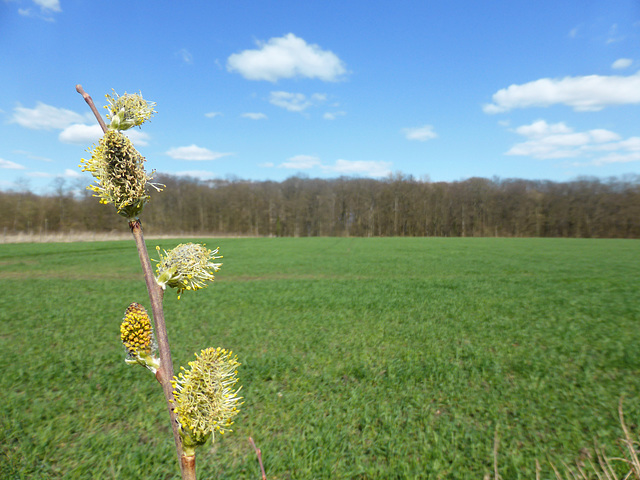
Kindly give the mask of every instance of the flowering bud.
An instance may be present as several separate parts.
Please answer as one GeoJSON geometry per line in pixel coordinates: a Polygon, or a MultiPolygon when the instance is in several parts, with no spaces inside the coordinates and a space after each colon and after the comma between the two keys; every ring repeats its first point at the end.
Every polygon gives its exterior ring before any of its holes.
{"type": "Polygon", "coordinates": [[[159,360],[152,355],[155,348],[155,343],[153,337],[153,331],[147,311],[142,305],[133,302],[126,310],[120,329],[122,342],[125,348],[127,355],[126,362],[132,364],[139,363],[155,373],[159,367],[159,360]]]}
{"type": "Polygon", "coordinates": [[[119,130],[126,130],[134,126],[139,126],[150,118],[155,112],[155,103],[144,100],[140,94],[125,94],[121,97],[114,91],[114,97],[106,95],[107,100],[110,104],[104,107],[111,112],[106,116],[111,119],[110,129],[119,130]]]}
{"type": "Polygon", "coordinates": [[[206,287],[208,282],[212,282],[214,278],[213,272],[217,272],[223,264],[211,262],[223,256],[216,256],[219,249],[212,250],[208,249],[202,244],[187,243],[180,244],[168,252],[164,250],[164,257],[160,252],[160,247],[155,247],[161,260],[156,264],[157,282],[164,288],[168,287],[177,288],[178,299],[184,290],[196,290],[206,287]]]}
{"type": "Polygon", "coordinates": [[[129,219],[135,219],[149,198],[147,184],[161,191],[160,186],[148,182],[153,177],[146,173],[143,165],[145,160],[133,146],[130,140],[123,134],[115,130],[108,130],[100,140],[98,146],[93,149],[91,158],[87,160],[83,158],[81,163],[82,171],[89,171],[94,177],[97,184],[86,187],[95,192],[95,196],[100,198],[100,203],[107,204],[112,203],[119,214],[129,219]]]}
{"type": "Polygon", "coordinates": [[[241,388],[233,389],[237,381],[237,368],[239,364],[236,357],[232,357],[232,352],[218,347],[203,349],[199,357],[196,353],[196,360],[188,363],[190,370],[186,370],[182,366],[179,375],[172,380],[175,410],[186,455],[193,455],[196,447],[205,443],[210,436],[217,430],[222,435],[233,423],[233,419],[239,411],[241,397],[237,395],[241,388]]]}

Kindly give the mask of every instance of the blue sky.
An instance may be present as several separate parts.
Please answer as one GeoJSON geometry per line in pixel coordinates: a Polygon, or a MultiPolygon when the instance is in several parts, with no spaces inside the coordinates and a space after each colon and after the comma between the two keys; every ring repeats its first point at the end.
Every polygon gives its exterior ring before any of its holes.
{"type": "Polygon", "coordinates": [[[106,93],[141,92],[146,99],[157,103],[157,115],[130,136],[153,170],[203,179],[232,177],[255,180],[282,180],[296,174],[325,178],[348,176],[381,178],[397,172],[435,181],[454,181],[471,177],[570,180],[584,175],[602,178],[640,172],[640,4],[637,0],[445,1],[291,1],[287,0],[181,1],[0,0],[0,189],[49,192],[64,179],[66,185],[77,186],[91,178],[79,173],[78,163],[101,132],[74,85],[82,84],[102,112],[106,93]]]}

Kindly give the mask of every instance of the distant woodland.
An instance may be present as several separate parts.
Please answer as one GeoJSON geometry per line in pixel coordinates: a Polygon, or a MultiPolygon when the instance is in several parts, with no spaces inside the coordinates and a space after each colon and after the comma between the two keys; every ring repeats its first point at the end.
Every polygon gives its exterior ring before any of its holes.
{"type": "MultiPolygon", "coordinates": [[[[154,181],[167,185],[162,192],[151,191],[152,198],[141,216],[146,232],[158,234],[187,234],[269,236],[492,236],[519,237],[595,237],[640,238],[640,175],[608,179],[582,178],[566,182],[474,178],[453,182],[431,182],[397,174],[383,180],[355,178],[319,179],[293,177],[281,182],[267,181],[223,180],[201,181],[189,178],[157,175],[154,181]]],[[[36,195],[27,191],[0,192],[0,226],[5,235],[19,233],[33,234],[122,231],[127,229],[126,223],[114,213],[113,207],[101,205],[88,191],[79,194],[60,181],[52,195],[36,195]]]]}

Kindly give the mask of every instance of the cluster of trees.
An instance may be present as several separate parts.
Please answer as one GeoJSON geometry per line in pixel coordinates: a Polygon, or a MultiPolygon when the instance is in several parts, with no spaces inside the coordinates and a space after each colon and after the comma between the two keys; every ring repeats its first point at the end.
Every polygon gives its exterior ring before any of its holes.
{"type": "MultiPolygon", "coordinates": [[[[200,181],[189,178],[160,175],[153,180],[167,186],[162,192],[152,191],[152,199],[143,212],[144,230],[150,233],[229,234],[260,236],[480,236],[599,237],[640,238],[640,176],[635,175],[611,179],[582,178],[567,182],[475,178],[454,182],[430,182],[399,174],[382,180],[356,178],[314,179],[295,176],[281,182],[267,181],[222,180],[200,181]]],[[[0,192],[0,225],[4,233],[100,232],[127,229],[119,217],[114,215],[113,207],[101,205],[87,192],[75,195],[60,184],[54,194],[39,196],[29,192],[0,192]]]]}

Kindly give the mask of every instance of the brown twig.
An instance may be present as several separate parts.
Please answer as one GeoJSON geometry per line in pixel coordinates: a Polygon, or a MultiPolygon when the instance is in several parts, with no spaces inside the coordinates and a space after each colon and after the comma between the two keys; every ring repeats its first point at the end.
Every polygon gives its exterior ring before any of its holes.
{"type": "Polygon", "coordinates": [[[196,480],[196,470],[195,465],[196,459],[195,455],[186,456],[188,455],[182,455],[181,458],[182,479],[185,480],[196,480]]]}
{"type": "Polygon", "coordinates": [[[260,467],[262,475],[262,480],[267,480],[267,479],[264,467],[262,462],[261,449],[257,448],[252,438],[253,437],[249,437],[249,441],[254,449],[256,453],[260,467]]]}
{"type": "Polygon", "coordinates": [[[502,478],[499,473],[498,466],[498,458],[499,442],[498,427],[496,427],[494,434],[494,444],[493,448],[494,464],[494,480],[501,480],[502,478]]]}
{"type": "Polygon", "coordinates": [[[107,131],[107,127],[104,121],[98,111],[90,95],[85,92],[80,84],[76,84],[76,91],[81,94],[87,104],[88,104],[95,116],[104,133],[107,131]]]}
{"type": "Polygon", "coordinates": [[[141,224],[139,219],[128,223],[135,240],[146,283],[148,289],[160,359],[160,367],[156,375],[157,379],[162,387],[169,412],[177,451],[179,459],[183,457],[183,451],[176,417],[173,405],[173,387],[170,382],[174,375],[173,366],[162,304],[164,291],[158,284],[155,279],[143,235],[141,224]]]}

